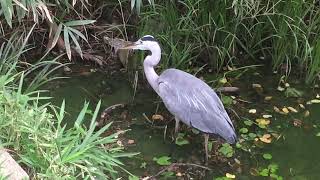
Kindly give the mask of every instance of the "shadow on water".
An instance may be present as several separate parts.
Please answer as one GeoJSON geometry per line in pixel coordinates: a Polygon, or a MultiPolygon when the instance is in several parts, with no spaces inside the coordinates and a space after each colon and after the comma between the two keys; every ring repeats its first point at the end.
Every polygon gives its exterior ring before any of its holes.
{"type": "MultiPolygon", "coordinates": [[[[71,78],[55,82],[49,86],[54,105],[59,106],[65,98],[67,110],[70,114],[69,118],[74,120],[86,100],[90,101],[93,108],[100,99],[102,100],[102,109],[118,103],[131,104],[130,112],[129,113],[132,118],[130,125],[125,128],[131,129],[125,136],[125,138],[134,140],[133,144],[127,146],[129,151],[137,152],[141,152],[141,154],[131,159],[125,160],[126,168],[131,172],[139,176],[150,175],[156,174],[161,168],[153,160],[154,157],[160,157],[165,155],[171,157],[171,161],[178,162],[202,164],[203,156],[202,136],[192,134],[188,138],[191,143],[183,146],[179,146],[174,143],[171,138],[173,123],[166,123],[168,126],[165,136],[165,124],[159,128],[147,122],[142,114],[145,113],[149,118],[158,111],[164,113],[163,107],[157,108],[159,103],[154,103],[159,100],[155,94],[150,90],[138,90],[135,98],[132,102],[133,96],[133,90],[130,83],[125,76],[108,76],[102,73],[97,72],[87,75],[72,75],[71,78]]],[[[280,171],[278,174],[284,177],[284,179],[320,179],[320,157],[319,153],[320,145],[320,138],[315,135],[320,132],[320,128],[314,128],[308,129],[295,127],[288,124],[283,133],[285,140],[281,139],[277,141],[269,146],[265,147],[264,151],[268,151],[273,157],[271,161],[279,165],[280,171]]],[[[311,116],[303,121],[310,124],[319,126],[320,108],[317,104],[310,109],[311,116]]],[[[209,165],[213,172],[206,175],[205,179],[212,179],[213,175],[224,176],[226,172],[221,168],[221,164],[213,164],[209,165]]],[[[246,172],[244,176],[240,175],[238,179],[255,179],[255,177],[246,172]]],[[[258,108],[264,108],[258,99],[250,106],[258,108]]],[[[251,85],[254,81],[248,80],[248,84],[241,84],[247,87],[251,85]]],[[[282,123],[288,123],[291,118],[284,118],[282,123]]],[[[249,96],[255,96],[249,91],[243,91],[249,96]]],[[[247,157],[249,163],[251,157],[247,157]]]]}

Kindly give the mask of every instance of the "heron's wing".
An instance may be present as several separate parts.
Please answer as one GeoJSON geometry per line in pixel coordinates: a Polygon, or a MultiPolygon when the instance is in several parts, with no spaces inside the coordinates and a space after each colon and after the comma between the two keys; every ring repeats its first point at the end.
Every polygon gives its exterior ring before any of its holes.
{"type": "Polygon", "coordinates": [[[196,128],[204,132],[218,134],[231,143],[235,142],[236,137],[233,125],[222,103],[216,93],[205,83],[199,79],[189,74],[179,70],[171,69],[165,71],[159,78],[159,94],[168,110],[186,124],[196,128]]]}

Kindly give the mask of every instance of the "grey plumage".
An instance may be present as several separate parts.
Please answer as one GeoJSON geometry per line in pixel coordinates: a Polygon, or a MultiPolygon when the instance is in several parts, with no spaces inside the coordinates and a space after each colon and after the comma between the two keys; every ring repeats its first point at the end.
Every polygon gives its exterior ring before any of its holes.
{"type": "Polygon", "coordinates": [[[167,69],[159,77],[158,81],[159,85],[159,94],[168,110],[186,124],[199,130],[205,133],[215,134],[220,136],[232,144],[236,142],[236,134],[232,123],[222,103],[216,93],[205,83],[201,80],[189,74],[177,69],[167,69]]]}
{"type": "Polygon", "coordinates": [[[153,68],[160,62],[161,56],[161,50],[158,43],[153,36],[147,35],[135,42],[123,48],[128,49],[135,49],[151,51],[151,54],[146,57],[143,64],[146,77],[150,85],[161,98],[169,111],[174,115],[176,120],[175,133],[178,131],[180,121],[205,133],[205,142],[206,162],[208,159],[208,142],[209,134],[215,134],[220,136],[225,139],[228,143],[233,144],[237,140],[234,127],[222,103],[217,95],[206,83],[192,75],[177,69],[171,69],[165,70],[159,77],[153,68]]]}

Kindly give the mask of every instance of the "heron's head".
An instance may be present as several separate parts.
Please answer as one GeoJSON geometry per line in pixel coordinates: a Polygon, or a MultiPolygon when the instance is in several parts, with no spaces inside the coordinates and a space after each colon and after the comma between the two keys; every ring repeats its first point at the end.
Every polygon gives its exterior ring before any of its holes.
{"type": "Polygon", "coordinates": [[[145,35],[137,41],[135,42],[130,43],[126,46],[121,49],[131,49],[144,50],[148,50],[152,52],[156,49],[158,49],[160,48],[158,43],[153,36],[149,35],[145,35]]]}

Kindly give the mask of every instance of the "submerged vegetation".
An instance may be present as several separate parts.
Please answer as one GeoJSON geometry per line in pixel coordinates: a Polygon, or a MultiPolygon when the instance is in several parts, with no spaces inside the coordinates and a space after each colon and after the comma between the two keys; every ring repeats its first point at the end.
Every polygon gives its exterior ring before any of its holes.
{"type": "MultiPolygon", "coordinates": [[[[126,153],[118,137],[126,131],[122,129],[117,131],[111,130],[112,123],[107,123],[97,127],[101,103],[99,96],[93,98],[97,104],[95,109],[91,111],[86,101],[77,117],[72,120],[66,118],[67,108],[64,101],[58,105],[51,103],[46,91],[40,90],[46,83],[64,78],[55,76],[62,67],[67,72],[66,65],[79,61],[99,67],[106,71],[113,65],[113,52],[103,43],[103,37],[118,37],[133,40],[143,35],[150,34],[161,42],[163,53],[160,70],[173,67],[206,77],[223,72],[223,77],[216,82],[220,86],[235,85],[245,77],[253,81],[259,80],[262,85],[256,83],[247,91],[252,97],[222,95],[223,102],[234,116],[239,142],[234,146],[227,144],[219,144],[215,141],[209,141],[209,149],[212,154],[211,161],[221,164],[221,172],[210,174],[218,179],[250,178],[251,176],[267,177],[271,179],[281,179],[295,175],[292,169],[286,175],[282,175],[281,166],[270,151],[269,144],[286,141],[285,128],[292,127],[315,131],[319,130],[318,122],[303,121],[310,116],[311,105],[320,103],[320,96],[309,88],[304,92],[291,87],[288,82],[292,79],[301,79],[317,90],[320,77],[320,3],[314,0],[268,0],[264,1],[242,0],[226,0],[144,1],[140,0],[120,1],[116,0],[100,1],[58,0],[54,1],[2,0],[0,5],[0,142],[2,147],[8,150],[33,179],[86,179],[126,177],[130,175],[130,179],[138,179],[126,170],[121,158],[125,161],[137,153],[126,153]],[[257,66],[264,66],[266,71],[278,74],[271,89],[264,87],[257,66]],[[260,103],[261,107],[254,107],[260,103]],[[250,75],[244,76],[247,71],[250,75]]],[[[193,164],[194,158],[188,154],[187,160],[193,163],[185,163],[169,154],[152,154],[152,158],[135,157],[137,162],[142,161],[140,167],[145,177],[151,174],[144,171],[152,163],[165,168],[155,175],[166,178],[185,177],[203,177],[209,174],[197,171],[188,165],[207,171],[211,168],[193,164]],[[191,170],[194,174],[182,173],[191,170]],[[181,164],[188,169],[179,168],[181,164]]],[[[151,121],[144,115],[153,130],[163,128],[165,138],[168,125],[166,112],[157,106],[151,121]],[[154,127],[158,120],[162,123],[159,127],[154,127]]],[[[193,137],[200,132],[190,130],[179,134],[174,143],[181,149],[195,144],[192,140],[197,141],[193,137]]],[[[140,143],[130,139],[128,144],[140,143]]],[[[120,115],[127,118],[126,112],[120,115]]],[[[143,147],[138,151],[147,149],[143,147]]],[[[151,134],[148,138],[152,140],[151,134]]]]}

